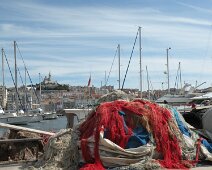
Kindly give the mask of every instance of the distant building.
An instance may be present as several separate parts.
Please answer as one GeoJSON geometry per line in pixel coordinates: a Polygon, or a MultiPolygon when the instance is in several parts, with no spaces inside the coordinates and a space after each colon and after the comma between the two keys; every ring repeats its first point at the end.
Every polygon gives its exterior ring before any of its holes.
{"type": "Polygon", "coordinates": [[[74,108],[75,106],[75,100],[74,99],[64,98],[62,100],[62,108],[67,109],[74,108]]]}
{"type": "Polygon", "coordinates": [[[58,85],[57,81],[53,81],[51,75],[50,71],[48,77],[46,75],[43,81],[41,82],[41,86],[45,89],[46,88],[50,88],[51,89],[57,87],[58,85]]]}
{"type": "Polygon", "coordinates": [[[114,86],[109,85],[107,86],[102,86],[101,89],[107,89],[109,91],[107,92],[112,92],[114,90],[114,86]]]}
{"type": "Polygon", "coordinates": [[[132,94],[138,96],[139,94],[139,89],[134,89],[126,88],[122,90],[124,91],[124,92],[128,94],[132,94]]]}

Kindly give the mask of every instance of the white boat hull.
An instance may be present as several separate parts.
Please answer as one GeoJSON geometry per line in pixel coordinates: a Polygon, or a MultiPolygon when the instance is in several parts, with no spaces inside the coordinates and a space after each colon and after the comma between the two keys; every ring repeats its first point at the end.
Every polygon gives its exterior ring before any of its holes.
{"type": "Polygon", "coordinates": [[[57,117],[58,117],[56,113],[47,113],[45,114],[44,112],[43,116],[43,120],[57,119],[57,117]]]}
{"type": "Polygon", "coordinates": [[[0,122],[3,123],[11,124],[16,125],[24,125],[28,123],[29,123],[30,119],[31,121],[32,116],[16,116],[12,117],[0,117],[0,122]]]}
{"type": "Polygon", "coordinates": [[[43,120],[43,116],[40,114],[36,114],[38,115],[33,115],[30,121],[29,122],[29,123],[33,123],[42,121],[43,120]]]}

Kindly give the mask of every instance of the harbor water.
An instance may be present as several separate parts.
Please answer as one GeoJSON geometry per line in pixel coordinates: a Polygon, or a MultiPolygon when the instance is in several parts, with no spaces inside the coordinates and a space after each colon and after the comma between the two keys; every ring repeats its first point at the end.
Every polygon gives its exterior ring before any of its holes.
{"type": "MultiPolygon", "coordinates": [[[[21,126],[34,129],[48,131],[54,132],[58,132],[61,129],[65,129],[67,124],[67,121],[66,116],[61,116],[56,119],[48,120],[43,120],[40,122],[33,123],[29,123],[26,125],[21,125],[21,126]]],[[[2,128],[0,128],[0,136],[2,136],[6,131],[7,133],[8,129],[2,128]]]]}

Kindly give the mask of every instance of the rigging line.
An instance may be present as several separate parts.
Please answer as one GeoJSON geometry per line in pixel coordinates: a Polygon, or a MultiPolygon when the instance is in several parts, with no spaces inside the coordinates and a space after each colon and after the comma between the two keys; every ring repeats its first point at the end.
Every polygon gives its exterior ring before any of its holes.
{"type": "Polygon", "coordinates": [[[17,86],[15,85],[15,81],[13,77],[12,73],[8,60],[4,51],[2,52],[4,52],[4,56],[6,60],[10,73],[12,78],[13,84],[14,84],[17,95],[22,108],[22,110],[23,108],[24,110],[23,105],[21,101],[20,96],[18,92],[17,86]]]}
{"type": "Polygon", "coordinates": [[[176,77],[175,84],[174,88],[176,88],[175,91],[176,93],[177,91],[178,88],[179,90],[179,84],[180,82],[180,87],[182,90],[182,85],[181,72],[180,61],[179,63],[176,77]]]}
{"type": "Polygon", "coordinates": [[[106,82],[105,87],[107,85],[110,75],[112,69],[115,59],[115,58],[117,54],[118,48],[117,46],[116,50],[113,60],[112,64],[110,68],[110,69],[106,82]]]}
{"type": "Polygon", "coordinates": [[[139,29],[138,29],[134,43],[133,48],[131,52],[131,54],[128,64],[124,78],[122,86],[122,90],[123,90],[125,81],[128,71],[129,67],[132,57],[134,50],[137,39],[139,31],[139,29]]]}
{"type": "Polygon", "coordinates": [[[178,84],[179,70],[179,66],[178,65],[177,75],[176,76],[174,88],[177,88],[178,87],[177,83],[178,84]]]}
{"type": "Polygon", "coordinates": [[[178,74],[177,85],[177,89],[179,89],[180,79],[180,67],[179,65],[178,74]]]}
{"type": "MultiPolygon", "coordinates": [[[[204,61],[200,64],[202,64],[201,71],[202,72],[206,71],[205,70],[205,65],[207,54],[208,56],[209,48],[210,44],[212,35],[212,25],[210,25],[209,35],[207,40],[206,49],[205,53],[203,57],[204,57],[203,60],[204,61]]],[[[199,79],[202,80],[202,78],[200,78],[201,76],[199,73],[199,79]]]]}
{"type": "Polygon", "coordinates": [[[147,66],[146,66],[147,80],[147,84],[148,88],[147,92],[148,90],[148,98],[150,101],[150,88],[149,75],[147,66]]]}
{"type": "Polygon", "coordinates": [[[152,82],[150,77],[149,75],[149,80],[151,89],[154,94],[154,90],[152,82]]]}
{"type": "Polygon", "coordinates": [[[180,71],[179,69],[180,79],[179,77],[180,81],[180,89],[182,89],[182,81],[181,68],[180,61],[179,63],[179,67],[180,71]]]}
{"type": "MultiPolygon", "coordinates": [[[[152,97],[153,100],[156,100],[155,91],[153,85],[153,81],[152,83],[151,78],[148,74],[148,76],[150,87],[151,90],[150,90],[152,97]]],[[[157,83],[162,83],[160,82],[154,82],[157,83]]]]}
{"type": "MultiPolygon", "coordinates": [[[[18,50],[20,55],[25,68],[27,72],[27,74],[31,83],[31,86],[33,86],[33,84],[30,76],[27,68],[25,63],[23,59],[23,57],[16,41],[16,46],[18,50]]],[[[39,101],[38,95],[37,94],[34,88],[33,89],[34,93],[38,101],[39,101]]]]}
{"type": "MultiPolygon", "coordinates": [[[[25,86],[20,72],[19,68],[17,67],[18,72],[22,83],[23,87],[25,86]]],[[[27,97],[26,97],[28,105],[30,103],[27,97]]],[[[29,96],[26,94],[28,94],[26,90],[26,87],[25,90],[26,96],[29,96]]],[[[25,107],[25,109],[26,109],[26,108],[25,107]]]]}
{"type": "Polygon", "coordinates": [[[149,77],[150,81],[150,84],[152,92],[151,91],[152,97],[153,98],[151,99],[156,100],[155,92],[151,79],[149,77]]]}
{"type": "Polygon", "coordinates": [[[23,86],[24,86],[23,80],[20,72],[19,68],[17,67],[18,72],[23,86]]]}
{"type": "Polygon", "coordinates": [[[148,74],[150,87],[151,91],[151,93],[154,97],[155,94],[155,92],[151,79],[151,78],[148,74]]]}
{"type": "Polygon", "coordinates": [[[210,25],[211,27],[209,34],[209,36],[207,40],[207,43],[205,55],[204,57],[206,58],[208,54],[210,44],[212,32],[212,25],[210,25]]]}

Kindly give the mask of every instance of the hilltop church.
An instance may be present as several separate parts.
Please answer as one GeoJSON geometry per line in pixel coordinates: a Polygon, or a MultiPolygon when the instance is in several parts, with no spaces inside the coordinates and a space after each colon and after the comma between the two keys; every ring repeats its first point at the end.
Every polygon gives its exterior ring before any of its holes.
{"type": "Polygon", "coordinates": [[[53,81],[51,77],[51,73],[49,72],[48,78],[46,75],[43,81],[41,83],[42,86],[46,88],[54,88],[58,86],[58,85],[57,81],[53,81]]]}

